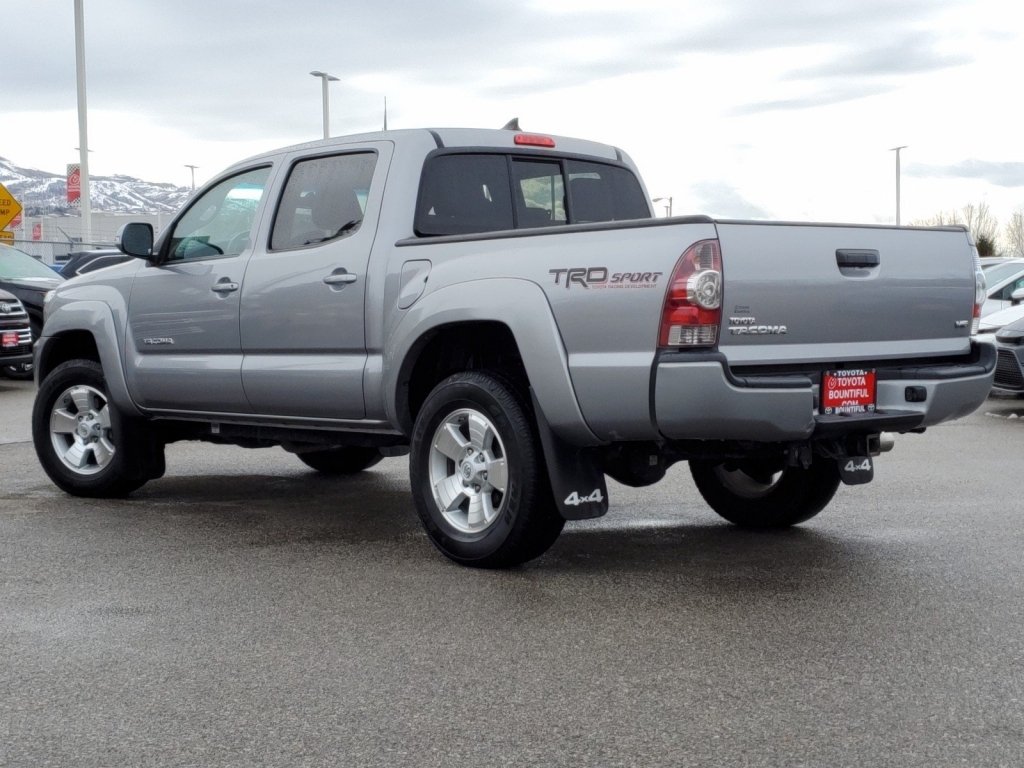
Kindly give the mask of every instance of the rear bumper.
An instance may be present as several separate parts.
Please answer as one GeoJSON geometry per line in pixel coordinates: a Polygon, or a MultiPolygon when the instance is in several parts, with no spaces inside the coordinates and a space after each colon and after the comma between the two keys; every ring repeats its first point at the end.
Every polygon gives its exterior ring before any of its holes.
{"type": "Polygon", "coordinates": [[[842,367],[839,362],[781,370],[751,369],[739,375],[730,369],[721,353],[665,354],[656,361],[653,398],[655,423],[660,434],[668,439],[741,440],[768,442],[803,440],[816,436],[887,431],[898,432],[927,427],[968,415],[984,402],[991,388],[997,359],[992,345],[974,343],[968,356],[923,362],[858,362],[857,366],[875,368],[877,375],[877,411],[872,414],[826,416],[817,412],[819,378],[823,370],[842,367]]]}

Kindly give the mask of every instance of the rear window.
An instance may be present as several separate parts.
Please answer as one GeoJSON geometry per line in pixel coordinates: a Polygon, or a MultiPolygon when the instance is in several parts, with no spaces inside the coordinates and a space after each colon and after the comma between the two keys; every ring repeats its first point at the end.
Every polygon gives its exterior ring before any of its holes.
{"type": "Polygon", "coordinates": [[[623,166],[574,159],[488,153],[442,153],[429,158],[424,167],[416,210],[415,231],[419,236],[433,236],[484,233],[494,231],[649,218],[650,212],[641,186],[632,172],[623,166]]]}

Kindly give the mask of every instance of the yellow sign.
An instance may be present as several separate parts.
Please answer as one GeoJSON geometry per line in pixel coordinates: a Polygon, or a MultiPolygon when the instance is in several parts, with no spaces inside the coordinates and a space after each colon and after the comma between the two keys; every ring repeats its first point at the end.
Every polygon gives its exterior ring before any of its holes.
{"type": "Polygon", "coordinates": [[[4,186],[0,183],[0,230],[4,230],[10,222],[22,212],[22,206],[4,186]]]}
{"type": "Polygon", "coordinates": [[[0,242],[4,242],[8,243],[13,244],[14,240],[14,233],[9,231],[0,231],[0,242]]]}

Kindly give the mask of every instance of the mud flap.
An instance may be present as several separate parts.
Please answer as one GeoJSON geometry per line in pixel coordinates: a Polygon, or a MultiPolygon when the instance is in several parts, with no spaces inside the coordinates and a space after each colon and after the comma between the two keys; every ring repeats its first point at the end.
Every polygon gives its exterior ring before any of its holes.
{"type": "Polygon", "coordinates": [[[845,484],[850,485],[866,484],[873,479],[873,459],[869,456],[850,456],[837,460],[837,464],[841,481],[845,484]]]}
{"type": "Polygon", "coordinates": [[[562,517],[568,520],[590,519],[603,516],[609,509],[608,494],[605,477],[595,460],[593,449],[576,447],[568,444],[553,433],[531,390],[534,412],[555,503],[562,517]]]}

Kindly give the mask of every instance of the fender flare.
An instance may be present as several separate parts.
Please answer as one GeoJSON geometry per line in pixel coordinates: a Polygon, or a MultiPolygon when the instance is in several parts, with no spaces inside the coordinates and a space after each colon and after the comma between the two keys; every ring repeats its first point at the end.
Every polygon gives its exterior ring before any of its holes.
{"type": "Polygon", "coordinates": [[[53,367],[49,362],[54,345],[61,335],[73,332],[85,332],[92,336],[98,352],[111,399],[125,415],[142,416],[129,393],[124,371],[121,350],[118,343],[121,335],[110,306],[104,302],[95,300],[79,300],[62,304],[59,312],[49,314],[45,322],[43,334],[37,343],[35,359],[38,383],[53,367]]]}
{"type": "Polygon", "coordinates": [[[572,445],[591,446],[602,443],[589,428],[579,406],[569,371],[567,354],[548,301],[542,289],[531,281],[512,278],[489,278],[448,285],[424,296],[412,306],[389,332],[384,345],[384,403],[390,422],[403,424],[398,405],[398,383],[404,372],[408,370],[410,357],[424,337],[432,331],[450,325],[469,322],[496,322],[505,325],[515,338],[538,408],[555,434],[572,445]]]}

